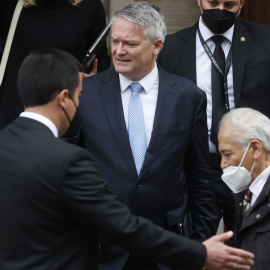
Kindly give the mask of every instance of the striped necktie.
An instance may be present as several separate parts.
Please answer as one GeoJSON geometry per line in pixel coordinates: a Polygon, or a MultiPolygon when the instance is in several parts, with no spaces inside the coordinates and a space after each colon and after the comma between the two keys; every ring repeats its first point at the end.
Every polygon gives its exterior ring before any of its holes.
{"type": "Polygon", "coordinates": [[[243,201],[243,210],[245,213],[250,209],[250,205],[252,196],[252,192],[248,189],[248,190],[245,195],[243,201]]]}

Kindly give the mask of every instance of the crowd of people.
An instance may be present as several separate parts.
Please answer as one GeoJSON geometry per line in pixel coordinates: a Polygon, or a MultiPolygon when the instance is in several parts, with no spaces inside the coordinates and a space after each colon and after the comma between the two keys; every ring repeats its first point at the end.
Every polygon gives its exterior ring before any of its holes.
{"type": "MultiPolygon", "coordinates": [[[[148,2],[136,1],[115,12],[111,18],[111,62],[105,42],[98,56],[90,77],[84,75],[81,64],[87,51],[106,25],[104,8],[100,0],[23,0],[24,6],[19,16],[0,90],[0,269],[86,269],[116,270],[237,269],[266,270],[270,263],[267,253],[268,242],[270,163],[270,110],[268,104],[270,97],[270,26],[258,24],[238,18],[245,0],[197,0],[200,16],[196,25],[167,36],[165,18],[159,7],[148,2]],[[222,217],[228,232],[216,235],[222,217]]],[[[9,0],[0,3],[0,28],[1,52],[4,49],[17,0],[9,0]]]]}

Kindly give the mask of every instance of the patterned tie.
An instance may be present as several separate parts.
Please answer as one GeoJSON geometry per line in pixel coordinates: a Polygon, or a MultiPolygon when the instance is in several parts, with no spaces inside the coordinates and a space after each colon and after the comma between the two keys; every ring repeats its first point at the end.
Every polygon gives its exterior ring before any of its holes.
{"type": "Polygon", "coordinates": [[[133,83],[129,86],[132,92],[129,102],[128,123],[128,127],[129,139],[135,163],[137,174],[139,175],[143,164],[146,151],[147,147],[145,127],[144,120],[143,110],[142,105],[139,94],[142,88],[141,83],[133,83]]]}
{"type": "Polygon", "coordinates": [[[248,189],[248,190],[245,195],[243,201],[243,210],[245,213],[250,209],[250,205],[252,196],[252,192],[248,189]]]}
{"type": "MultiPolygon", "coordinates": [[[[211,142],[216,145],[217,144],[218,124],[222,117],[226,112],[225,102],[224,85],[224,77],[220,73],[212,62],[211,76],[212,84],[212,124],[210,138],[211,142]]],[[[213,55],[224,75],[225,69],[225,55],[223,50],[221,46],[226,37],[218,35],[211,37],[216,46],[213,55]]]]}

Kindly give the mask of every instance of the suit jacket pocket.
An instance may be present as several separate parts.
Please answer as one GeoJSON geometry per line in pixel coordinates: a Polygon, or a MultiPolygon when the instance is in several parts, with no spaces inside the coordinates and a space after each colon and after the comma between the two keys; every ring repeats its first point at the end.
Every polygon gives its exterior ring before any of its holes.
{"type": "Polygon", "coordinates": [[[180,223],[183,223],[185,215],[185,210],[184,206],[166,212],[166,216],[169,227],[170,226],[180,223]]]}

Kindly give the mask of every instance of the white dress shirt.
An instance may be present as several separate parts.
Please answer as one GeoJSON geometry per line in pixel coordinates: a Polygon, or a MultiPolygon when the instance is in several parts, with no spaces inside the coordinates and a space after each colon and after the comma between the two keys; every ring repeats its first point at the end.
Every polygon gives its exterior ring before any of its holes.
{"type": "Polygon", "coordinates": [[[45,117],[39,114],[32,112],[22,112],[20,115],[20,117],[24,117],[32,119],[42,123],[48,127],[52,132],[55,137],[58,137],[58,131],[56,126],[52,121],[45,117]]]}
{"type": "Polygon", "coordinates": [[[252,183],[249,187],[250,191],[254,194],[252,194],[251,203],[250,205],[252,206],[253,205],[260,194],[266,182],[269,177],[270,173],[270,166],[268,166],[252,183]]]}
{"type": "MultiPolygon", "coordinates": [[[[207,98],[207,116],[208,134],[210,139],[211,126],[212,122],[212,98],[211,75],[211,69],[212,63],[208,55],[202,45],[199,36],[197,32],[196,39],[196,66],[197,86],[206,92],[207,98]]],[[[210,38],[215,35],[213,32],[202,23],[200,17],[199,24],[199,28],[201,33],[204,40],[208,46],[212,53],[214,53],[215,45],[214,41],[210,38]]],[[[229,105],[231,109],[235,108],[234,96],[233,79],[233,67],[231,62],[231,66],[227,77],[229,105]]],[[[234,30],[234,25],[222,35],[226,38],[222,44],[222,48],[224,52],[226,59],[227,57],[232,43],[232,39],[234,30]]],[[[215,153],[217,149],[209,139],[209,148],[210,152],[215,153]]]]}
{"type": "MultiPolygon", "coordinates": [[[[159,75],[156,63],[154,69],[145,77],[139,81],[138,81],[143,87],[139,95],[141,100],[143,109],[145,126],[147,145],[147,147],[150,142],[154,119],[158,94],[159,82],[159,75]]],[[[124,75],[119,74],[120,85],[121,95],[123,107],[124,116],[126,124],[128,130],[128,112],[129,102],[131,91],[129,85],[134,82],[123,76],[124,75]]]]}

